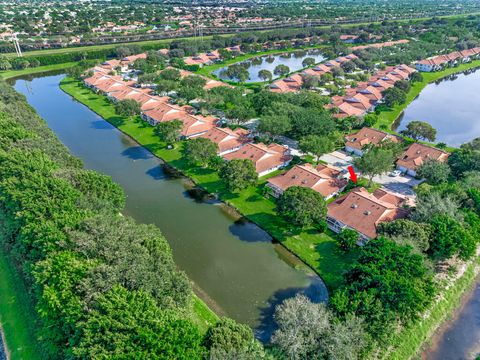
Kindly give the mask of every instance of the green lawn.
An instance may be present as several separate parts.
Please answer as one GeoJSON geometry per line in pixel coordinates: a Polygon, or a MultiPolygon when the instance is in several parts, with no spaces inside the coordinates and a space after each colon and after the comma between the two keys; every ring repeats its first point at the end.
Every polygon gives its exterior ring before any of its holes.
{"type": "Polygon", "coordinates": [[[210,326],[212,326],[218,321],[218,316],[196,295],[194,295],[193,302],[192,316],[192,320],[197,324],[202,332],[206,332],[210,326]]]}
{"type": "Polygon", "coordinates": [[[261,179],[258,186],[249,188],[239,193],[233,194],[226,190],[217,173],[209,169],[195,168],[190,167],[183,159],[181,155],[181,149],[184,143],[179,143],[174,150],[168,150],[153,133],[154,128],[139,118],[127,118],[116,115],[114,107],[105,96],[98,95],[86,88],[78,81],[66,77],[61,84],[61,88],[80,102],[84,104],[125,133],[130,136],[153,153],[184,173],[200,186],[209,192],[218,194],[221,200],[235,208],[244,216],[257,224],[265,230],[273,237],[294,253],[319,274],[331,291],[339,286],[342,280],[342,275],[356,254],[346,256],[339,251],[332,233],[320,233],[313,229],[300,230],[293,227],[276,214],[274,201],[263,197],[263,184],[266,179],[261,179]]]}
{"type": "Polygon", "coordinates": [[[61,70],[70,68],[76,65],[76,62],[67,62],[69,63],[56,64],[36,67],[34,68],[29,68],[21,70],[14,70],[4,71],[0,72],[0,77],[5,80],[19,76],[44,72],[56,70],[61,70]]]}
{"type": "Polygon", "coordinates": [[[17,271],[4,251],[0,248],[0,324],[4,331],[6,345],[10,354],[11,360],[17,360],[26,359],[30,360],[43,359],[42,352],[35,335],[37,316],[22,278],[17,271]]]}
{"type": "Polygon", "coordinates": [[[384,109],[380,112],[377,123],[375,125],[377,128],[388,131],[401,114],[406,108],[420,93],[427,85],[438,80],[450,75],[480,66],[480,60],[475,60],[470,63],[462,64],[457,67],[448,68],[442,71],[434,72],[422,72],[423,78],[423,82],[418,82],[412,85],[411,89],[407,95],[406,103],[394,106],[392,109],[384,109]]]}

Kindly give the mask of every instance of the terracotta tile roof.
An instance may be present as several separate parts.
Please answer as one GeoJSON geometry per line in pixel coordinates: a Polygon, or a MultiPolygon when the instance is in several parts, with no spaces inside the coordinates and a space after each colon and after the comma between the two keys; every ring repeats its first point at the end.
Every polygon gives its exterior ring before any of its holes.
{"type": "Polygon", "coordinates": [[[141,110],[144,111],[151,109],[153,109],[161,104],[165,103],[169,103],[168,102],[170,98],[165,96],[166,97],[162,97],[146,95],[138,100],[140,102],[141,106],[141,110]]]}
{"type": "Polygon", "coordinates": [[[215,51],[204,53],[202,53],[195,56],[192,56],[184,58],[184,60],[185,64],[190,65],[196,65],[205,64],[216,60],[220,58],[220,54],[219,54],[218,50],[213,50],[215,51]]]}
{"type": "Polygon", "coordinates": [[[377,88],[373,86],[367,86],[366,88],[359,90],[359,94],[360,93],[366,97],[371,101],[377,101],[381,99],[383,97],[380,90],[377,88]]]}
{"type": "Polygon", "coordinates": [[[210,140],[215,143],[218,147],[220,153],[231,150],[242,146],[247,143],[251,141],[248,137],[248,131],[240,128],[235,130],[231,130],[230,128],[221,128],[215,127],[207,132],[200,136],[210,140]]]}
{"type": "Polygon", "coordinates": [[[386,140],[389,140],[397,143],[402,141],[400,138],[396,136],[382,131],[367,127],[364,127],[354,134],[350,134],[345,137],[346,141],[345,146],[346,146],[361,150],[365,146],[370,144],[377,145],[386,140]]]}
{"type": "Polygon", "coordinates": [[[226,160],[239,159],[247,159],[252,160],[258,174],[273,168],[284,165],[291,161],[292,156],[288,155],[288,149],[278,144],[272,144],[268,146],[261,143],[258,144],[248,143],[238,150],[223,156],[226,160]]]}
{"type": "Polygon", "coordinates": [[[338,105],[338,109],[340,110],[340,114],[345,114],[345,116],[359,116],[363,114],[365,112],[364,111],[358,108],[353,106],[346,102],[342,102],[342,103],[338,105]]]}
{"type": "Polygon", "coordinates": [[[147,57],[147,53],[143,53],[139,54],[128,56],[122,59],[121,58],[121,63],[124,64],[128,64],[132,63],[137,60],[140,59],[146,59],[147,57]]]}
{"type": "Polygon", "coordinates": [[[357,93],[355,96],[351,97],[345,99],[345,101],[349,103],[353,106],[363,110],[367,110],[371,108],[372,106],[371,102],[370,101],[367,97],[361,94],[357,93]]]}
{"type": "Polygon", "coordinates": [[[377,235],[377,225],[381,222],[392,221],[396,219],[405,217],[409,211],[398,206],[404,202],[392,198],[393,194],[388,196],[379,191],[371,195],[365,188],[357,188],[328,205],[328,217],[332,218],[365,235],[370,238],[375,238],[377,235]],[[380,198],[375,197],[380,195],[380,198]]]}
{"type": "Polygon", "coordinates": [[[394,85],[381,79],[375,79],[377,80],[373,80],[369,83],[373,86],[379,88],[380,93],[381,92],[386,89],[393,87],[394,85]]]}
{"type": "Polygon", "coordinates": [[[404,167],[410,170],[414,170],[424,163],[425,160],[430,159],[445,162],[447,161],[449,154],[446,152],[439,149],[418,143],[412,143],[397,161],[397,165],[404,167]]]}
{"type": "Polygon", "coordinates": [[[341,172],[338,169],[323,165],[319,165],[316,169],[309,164],[305,164],[301,165],[296,165],[285,173],[267,180],[269,184],[284,191],[292,186],[296,186],[307,187],[322,194],[325,197],[329,197],[333,194],[340,192],[346,185],[348,181],[345,179],[340,179],[341,172]]]}

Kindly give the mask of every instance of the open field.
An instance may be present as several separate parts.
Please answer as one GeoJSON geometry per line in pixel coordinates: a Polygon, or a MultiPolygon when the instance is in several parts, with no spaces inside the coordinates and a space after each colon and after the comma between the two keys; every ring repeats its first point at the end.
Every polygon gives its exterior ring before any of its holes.
{"type": "Polygon", "coordinates": [[[263,185],[265,178],[260,179],[258,186],[249,188],[238,193],[231,193],[226,190],[217,173],[211,170],[197,167],[193,168],[186,163],[181,154],[183,143],[179,143],[174,150],[168,150],[153,133],[154,128],[139,118],[127,118],[116,115],[114,107],[105,96],[96,94],[83,86],[81,82],[66,77],[61,84],[61,88],[80,102],[84,104],[125,133],[130,136],[157,156],[181,171],[198,185],[211,193],[217,194],[220,199],[238,210],[241,214],[261,227],[277,240],[294,253],[321,276],[329,289],[333,289],[339,286],[342,279],[342,275],[357,254],[344,255],[339,249],[331,232],[320,233],[314,229],[306,229],[300,230],[291,226],[276,214],[275,203],[263,196],[263,185]]]}

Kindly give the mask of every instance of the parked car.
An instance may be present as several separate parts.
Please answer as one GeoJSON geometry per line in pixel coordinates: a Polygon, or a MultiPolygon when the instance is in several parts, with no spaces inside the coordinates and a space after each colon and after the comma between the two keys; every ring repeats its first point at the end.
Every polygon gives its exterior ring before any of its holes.
{"type": "Polygon", "coordinates": [[[401,175],[401,171],[399,170],[393,170],[395,171],[391,171],[389,174],[389,176],[394,177],[400,176],[401,175]]]}

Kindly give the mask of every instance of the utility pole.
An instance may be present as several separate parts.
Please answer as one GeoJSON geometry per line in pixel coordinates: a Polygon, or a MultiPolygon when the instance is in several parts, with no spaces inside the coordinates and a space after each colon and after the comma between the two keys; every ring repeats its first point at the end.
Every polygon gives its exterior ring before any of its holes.
{"type": "Polygon", "coordinates": [[[19,43],[16,32],[12,37],[12,40],[14,44],[15,50],[18,58],[23,56],[19,43]]]}

